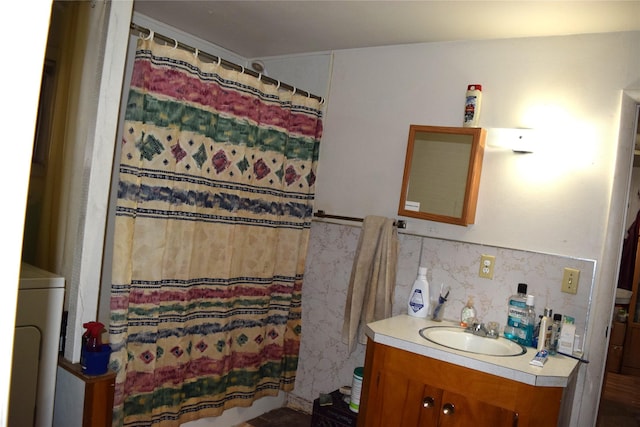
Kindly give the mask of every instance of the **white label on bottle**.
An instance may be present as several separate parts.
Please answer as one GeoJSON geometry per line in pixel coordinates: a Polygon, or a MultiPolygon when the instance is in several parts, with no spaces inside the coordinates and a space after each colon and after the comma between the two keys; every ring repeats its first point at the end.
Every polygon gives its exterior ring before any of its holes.
{"type": "Polygon", "coordinates": [[[477,96],[472,95],[468,95],[466,98],[465,112],[464,119],[464,123],[470,123],[474,121],[474,117],[476,113],[477,96]]]}
{"type": "Polygon", "coordinates": [[[420,289],[415,289],[411,297],[410,302],[409,304],[412,310],[416,313],[421,310],[424,306],[424,302],[422,293],[420,289]]]}

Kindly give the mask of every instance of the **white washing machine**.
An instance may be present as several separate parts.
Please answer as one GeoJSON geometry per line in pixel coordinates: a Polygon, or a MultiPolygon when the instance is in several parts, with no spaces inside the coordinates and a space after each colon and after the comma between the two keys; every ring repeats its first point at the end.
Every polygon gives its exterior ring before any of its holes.
{"type": "Polygon", "coordinates": [[[54,400],[61,323],[63,307],[65,279],[54,274],[30,265],[22,263],[18,294],[9,406],[9,427],[52,427],[54,400]]]}

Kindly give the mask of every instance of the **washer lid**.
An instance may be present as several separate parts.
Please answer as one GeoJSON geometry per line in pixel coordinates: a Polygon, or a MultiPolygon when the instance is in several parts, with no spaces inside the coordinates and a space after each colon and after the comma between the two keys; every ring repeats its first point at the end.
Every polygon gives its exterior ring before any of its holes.
{"type": "Polygon", "coordinates": [[[21,268],[19,285],[19,289],[32,289],[55,288],[65,288],[65,281],[64,277],[60,276],[26,263],[22,263],[21,268]]]}

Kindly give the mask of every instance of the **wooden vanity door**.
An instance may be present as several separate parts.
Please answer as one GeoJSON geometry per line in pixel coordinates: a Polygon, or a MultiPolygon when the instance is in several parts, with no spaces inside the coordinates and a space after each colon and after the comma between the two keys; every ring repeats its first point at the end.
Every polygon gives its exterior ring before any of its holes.
{"type": "Polygon", "coordinates": [[[446,391],[442,395],[442,402],[440,409],[439,427],[466,427],[470,426],[505,427],[513,427],[517,426],[518,416],[515,412],[483,402],[474,399],[470,399],[462,395],[446,391]]]}
{"type": "Polygon", "coordinates": [[[442,390],[422,383],[406,376],[394,374],[382,371],[380,375],[380,394],[377,407],[373,411],[378,413],[368,419],[374,420],[374,426],[385,427],[393,426],[420,427],[437,427],[438,419],[442,397],[442,390]]]}

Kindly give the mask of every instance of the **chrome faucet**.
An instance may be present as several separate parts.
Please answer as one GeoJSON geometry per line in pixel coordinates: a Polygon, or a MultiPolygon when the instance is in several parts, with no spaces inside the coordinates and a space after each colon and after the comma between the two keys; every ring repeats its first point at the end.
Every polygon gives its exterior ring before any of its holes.
{"type": "Polygon", "coordinates": [[[475,322],[470,326],[468,326],[465,331],[481,337],[496,338],[498,338],[498,336],[488,331],[484,324],[484,323],[479,322],[475,322]]]}

